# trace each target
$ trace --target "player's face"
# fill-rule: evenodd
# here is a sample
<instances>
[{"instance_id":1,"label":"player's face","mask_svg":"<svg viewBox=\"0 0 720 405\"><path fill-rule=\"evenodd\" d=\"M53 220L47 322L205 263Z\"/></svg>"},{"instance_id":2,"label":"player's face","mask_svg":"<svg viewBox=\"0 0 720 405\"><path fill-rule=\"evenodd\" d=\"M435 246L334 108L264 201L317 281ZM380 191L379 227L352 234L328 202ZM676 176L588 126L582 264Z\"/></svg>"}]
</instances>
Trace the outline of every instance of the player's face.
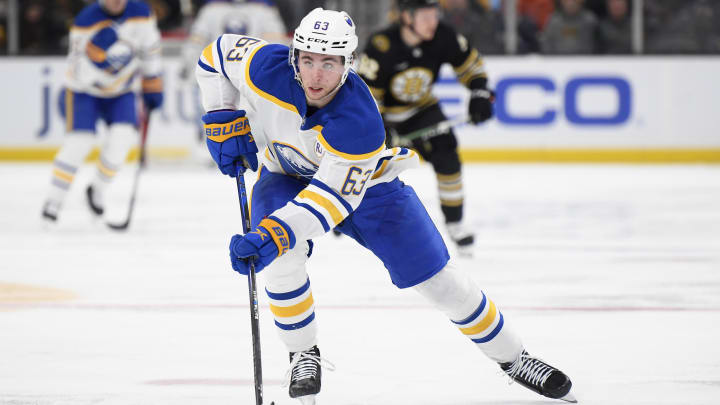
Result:
<instances>
[{"instance_id":1,"label":"player's face","mask_svg":"<svg viewBox=\"0 0 720 405\"><path fill-rule=\"evenodd\" d=\"M623 18L627 13L627 0L608 0L607 5L608 11L611 16L618 19Z\"/></svg>"},{"instance_id":2,"label":"player's face","mask_svg":"<svg viewBox=\"0 0 720 405\"><path fill-rule=\"evenodd\" d=\"M437 7L426 7L415 10L412 23L416 34L423 40L426 41L432 40L435 34L439 21L439 11Z\"/></svg>"},{"instance_id":3,"label":"player's face","mask_svg":"<svg viewBox=\"0 0 720 405\"><path fill-rule=\"evenodd\" d=\"M103 7L111 14L116 15L114 14L119 14L123 12L126 6L128 0L103 0L102 3Z\"/></svg>"},{"instance_id":4,"label":"player's face","mask_svg":"<svg viewBox=\"0 0 720 405\"><path fill-rule=\"evenodd\" d=\"M341 56L333 55L327 55L303 51L300 51L298 55L298 66L303 88L309 105L317 107L321 107L327 104L331 100L344 72L344 66Z\"/></svg>"}]
</instances>

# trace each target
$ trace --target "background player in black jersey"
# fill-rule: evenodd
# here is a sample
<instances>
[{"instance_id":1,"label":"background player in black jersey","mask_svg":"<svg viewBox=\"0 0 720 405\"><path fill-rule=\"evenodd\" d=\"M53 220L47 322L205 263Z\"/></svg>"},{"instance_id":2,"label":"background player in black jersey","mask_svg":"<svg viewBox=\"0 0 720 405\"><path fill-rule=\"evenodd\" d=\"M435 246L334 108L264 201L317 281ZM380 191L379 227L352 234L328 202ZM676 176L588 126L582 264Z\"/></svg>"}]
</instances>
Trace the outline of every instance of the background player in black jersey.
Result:
<instances>
[{"instance_id":1,"label":"background player in black jersey","mask_svg":"<svg viewBox=\"0 0 720 405\"><path fill-rule=\"evenodd\" d=\"M459 81L470 89L469 118L475 125L492 117L491 99L493 94L487 89L487 78L479 52L471 46L464 37L439 20L438 0L398 0L398 21L390 26L372 34L360 60L358 72L369 86L380 108L386 127L402 139L405 135L407 141L424 159L432 164L437 177L440 203L450 236L457 245L461 254L471 254L474 238L473 233L463 222L463 186L457 140L450 125L445 126L441 124L448 120L441 110L437 99L431 93L433 84L438 78L440 68L443 63L451 63ZM419 131L426 128L437 128L432 137L415 138Z\"/></svg>"}]
</instances>

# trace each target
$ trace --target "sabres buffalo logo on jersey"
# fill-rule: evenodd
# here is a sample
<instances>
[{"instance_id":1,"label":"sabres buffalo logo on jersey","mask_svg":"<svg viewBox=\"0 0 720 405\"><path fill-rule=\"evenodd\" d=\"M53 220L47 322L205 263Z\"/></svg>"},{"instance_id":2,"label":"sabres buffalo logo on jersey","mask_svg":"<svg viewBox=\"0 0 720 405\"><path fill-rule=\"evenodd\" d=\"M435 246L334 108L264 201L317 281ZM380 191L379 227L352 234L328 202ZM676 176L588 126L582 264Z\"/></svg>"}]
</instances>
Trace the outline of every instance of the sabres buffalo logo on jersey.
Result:
<instances>
[{"instance_id":1,"label":"sabres buffalo logo on jersey","mask_svg":"<svg viewBox=\"0 0 720 405\"><path fill-rule=\"evenodd\" d=\"M116 74L128 65L132 60L134 56L134 51L132 45L119 37L116 27L113 25L109 25L97 31L88 42L86 46L86 53L95 66L112 74Z\"/></svg>"},{"instance_id":2,"label":"sabres buffalo logo on jersey","mask_svg":"<svg viewBox=\"0 0 720 405\"><path fill-rule=\"evenodd\" d=\"M273 146L278 160L283 170L286 174L293 175L304 178L312 178L318 169L318 165L314 163L307 158L297 149L289 145L277 142L273 142Z\"/></svg>"},{"instance_id":3,"label":"sabres buffalo logo on jersey","mask_svg":"<svg viewBox=\"0 0 720 405\"><path fill-rule=\"evenodd\" d=\"M250 24L247 19L248 17L242 14L235 14L227 16L223 23L223 32L232 34L243 35L248 34Z\"/></svg>"}]
</instances>

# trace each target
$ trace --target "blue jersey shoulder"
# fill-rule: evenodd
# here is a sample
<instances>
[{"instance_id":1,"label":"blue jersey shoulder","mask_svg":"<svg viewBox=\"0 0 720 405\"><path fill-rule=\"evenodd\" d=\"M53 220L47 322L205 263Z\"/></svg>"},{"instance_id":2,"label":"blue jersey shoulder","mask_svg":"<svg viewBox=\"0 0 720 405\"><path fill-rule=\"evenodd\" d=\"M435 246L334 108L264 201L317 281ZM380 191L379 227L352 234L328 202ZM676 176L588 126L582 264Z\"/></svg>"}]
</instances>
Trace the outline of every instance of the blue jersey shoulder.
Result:
<instances>
[{"instance_id":1,"label":"blue jersey shoulder","mask_svg":"<svg viewBox=\"0 0 720 405\"><path fill-rule=\"evenodd\" d=\"M151 13L151 9L146 3L138 1L132 0L127 2L127 5L123 13L118 16L110 16L104 11L98 3L91 4L83 9L75 18L74 24L79 27L89 27L105 20L110 20L121 21L131 18L146 17L150 17Z\"/></svg>"},{"instance_id":2,"label":"blue jersey shoulder","mask_svg":"<svg viewBox=\"0 0 720 405\"><path fill-rule=\"evenodd\" d=\"M126 8L122 16L126 18L147 17L151 17L152 11L150 7L147 3L139 1L132 0L128 2Z\"/></svg>"},{"instance_id":3,"label":"blue jersey shoulder","mask_svg":"<svg viewBox=\"0 0 720 405\"><path fill-rule=\"evenodd\" d=\"M304 94L294 79L294 71L288 62L289 47L279 44L268 44L259 49L253 56L249 63L249 74L250 84L258 90L267 94L283 102L294 106L300 115L304 115L305 111Z\"/></svg>"},{"instance_id":4,"label":"blue jersey shoulder","mask_svg":"<svg viewBox=\"0 0 720 405\"><path fill-rule=\"evenodd\" d=\"M108 16L102 9L98 3L94 3L84 8L75 18L74 24L79 27L87 27L104 20L108 18Z\"/></svg>"},{"instance_id":5,"label":"blue jersey shoulder","mask_svg":"<svg viewBox=\"0 0 720 405\"><path fill-rule=\"evenodd\" d=\"M357 74L351 71L341 89L333 101L317 112L321 114L321 118L318 124L323 126L322 135L325 141L334 149L342 153L354 155L361 155L374 152L384 146L385 138L385 131L382 119L375 102L367 86Z\"/></svg>"}]
</instances>

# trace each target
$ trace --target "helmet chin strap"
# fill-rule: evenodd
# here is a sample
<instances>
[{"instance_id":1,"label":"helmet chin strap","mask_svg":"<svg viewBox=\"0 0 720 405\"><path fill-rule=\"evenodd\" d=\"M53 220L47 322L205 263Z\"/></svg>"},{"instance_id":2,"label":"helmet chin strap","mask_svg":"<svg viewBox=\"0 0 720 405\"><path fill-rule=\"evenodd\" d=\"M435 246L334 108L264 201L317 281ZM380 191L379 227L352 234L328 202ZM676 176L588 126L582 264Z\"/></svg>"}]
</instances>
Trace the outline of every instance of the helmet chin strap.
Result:
<instances>
[{"instance_id":1,"label":"helmet chin strap","mask_svg":"<svg viewBox=\"0 0 720 405\"><path fill-rule=\"evenodd\" d=\"M425 41L418 31L415 29L414 22L414 10L407 10L409 14L410 12L411 18L411 23L406 25L405 20L401 18L402 24L402 26L408 28L413 35L418 38L421 42Z\"/></svg>"}]
</instances>

